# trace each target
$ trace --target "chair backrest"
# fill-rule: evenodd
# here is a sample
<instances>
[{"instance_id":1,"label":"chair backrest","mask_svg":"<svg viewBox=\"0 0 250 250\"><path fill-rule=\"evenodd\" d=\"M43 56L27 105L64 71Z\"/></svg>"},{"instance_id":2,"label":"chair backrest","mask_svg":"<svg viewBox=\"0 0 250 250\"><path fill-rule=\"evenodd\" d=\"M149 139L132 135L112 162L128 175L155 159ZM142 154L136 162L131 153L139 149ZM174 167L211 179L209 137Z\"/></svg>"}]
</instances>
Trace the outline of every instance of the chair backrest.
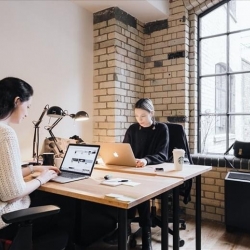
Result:
<instances>
[{"instance_id":1,"label":"chair backrest","mask_svg":"<svg viewBox=\"0 0 250 250\"><path fill-rule=\"evenodd\" d=\"M186 135L185 131L182 125L174 123L166 123L167 127L168 125L169 133L169 149L168 154L170 163L172 160L173 162L173 149L176 148L185 150L185 157L188 159L190 164L193 164L192 158L191 157Z\"/></svg>"},{"instance_id":2,"label":"chair backrest","mask_svg":"<svg viewBox=\"0 0 250 250\"><path fill-rule=\"evenodd\" d=\"M168 127L169 131L169 149L168 154L169 158L169 162L173 162L173 154L172 152L174 148L182 149L185 150L185 158L187 158L189 162L189 164L193 164L192 158L191 157L186 135L185 131L182 125L174 123L165 123ZM190 180L185 181L183 185L181 186L180 191L180 195L183 196L183 201L186 205L191 199L190 193L191 191L192 183L192 179L188 179Z\"/></svg>"}]
</instances>

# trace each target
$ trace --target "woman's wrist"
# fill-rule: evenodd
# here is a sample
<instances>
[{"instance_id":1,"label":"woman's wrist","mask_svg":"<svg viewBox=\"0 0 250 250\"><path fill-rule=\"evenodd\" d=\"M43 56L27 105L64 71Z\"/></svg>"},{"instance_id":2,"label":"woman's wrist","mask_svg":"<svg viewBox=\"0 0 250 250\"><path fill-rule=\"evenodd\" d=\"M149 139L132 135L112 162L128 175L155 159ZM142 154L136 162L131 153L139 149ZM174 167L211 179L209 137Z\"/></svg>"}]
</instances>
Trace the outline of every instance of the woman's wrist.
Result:
<instances>
[{"instance_id":1,"label":"woman's wrist","mask_svg":"<svg viewBox=\"0 0 250 250\"><path fill-rule=\"evenodd\" d=\"M35 181L36 179L39 183L39 188L42 184L42 182L39 178L35 178Z\"/></svg>"}]
</instances>

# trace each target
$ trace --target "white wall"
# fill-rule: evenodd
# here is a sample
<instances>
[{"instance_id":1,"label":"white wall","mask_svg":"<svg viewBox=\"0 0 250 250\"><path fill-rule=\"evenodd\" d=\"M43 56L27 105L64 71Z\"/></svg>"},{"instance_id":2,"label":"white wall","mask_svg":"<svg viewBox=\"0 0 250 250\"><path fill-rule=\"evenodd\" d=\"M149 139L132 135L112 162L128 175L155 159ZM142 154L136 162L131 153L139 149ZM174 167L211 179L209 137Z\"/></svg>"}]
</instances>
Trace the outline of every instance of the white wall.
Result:
<instances>
[{"instance_id":1,"label":"white wall","mask_svg":"<svg viewBox=\"0 0 250 250\"><path fill-rule=\"evenodd\" d=\"M90 121L79 123L75 123L70 117L66 117L57 125L53 131L56 136L68 138L74 135L78 135L86 141L91 143L93 135L93 122L92 118L93 102L93 33L93 15L79 6L72 2L66 1L0 1L0 77L1 79L7 76L13 76L21 78L29 83L33 86L35 92L31 109L28 117L21 124L13 126L16 131L18 136L23 160L32 157L32 145L34 129L32 121L39 118L46 104L59 106L70 113L76 113L77 111L84 110L90 115ZM40 143L41 145L45 137L49 137L48 132L43 127L49 123L49 118L45 116L40 126ZM51 118L50 125L54 122Z\"/></svg>"}]
</instances>

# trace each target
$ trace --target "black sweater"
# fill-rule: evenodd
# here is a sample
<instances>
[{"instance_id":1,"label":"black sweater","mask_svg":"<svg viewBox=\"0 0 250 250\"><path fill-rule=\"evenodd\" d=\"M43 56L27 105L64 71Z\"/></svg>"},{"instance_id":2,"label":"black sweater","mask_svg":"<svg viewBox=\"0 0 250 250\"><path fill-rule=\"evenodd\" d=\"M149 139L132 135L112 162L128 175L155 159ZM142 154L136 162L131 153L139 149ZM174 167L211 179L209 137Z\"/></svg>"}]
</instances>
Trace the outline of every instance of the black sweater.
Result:
<instances>
[{"instance_id":1,"label":"black sweater","mask_svg":"<svg viewBox=\"0 0 250 250\"><path fill-rule=\"evenodd\" d=\"M137 123L131 125L126 132L123 142L131 145L135 158L139 159L143 158L147 160L147 164L150 165L158 164L168 161L169 134L167 124L155 122L157 123L153 124L149 127L142 127Z\"/></svg>"}]
</instances>

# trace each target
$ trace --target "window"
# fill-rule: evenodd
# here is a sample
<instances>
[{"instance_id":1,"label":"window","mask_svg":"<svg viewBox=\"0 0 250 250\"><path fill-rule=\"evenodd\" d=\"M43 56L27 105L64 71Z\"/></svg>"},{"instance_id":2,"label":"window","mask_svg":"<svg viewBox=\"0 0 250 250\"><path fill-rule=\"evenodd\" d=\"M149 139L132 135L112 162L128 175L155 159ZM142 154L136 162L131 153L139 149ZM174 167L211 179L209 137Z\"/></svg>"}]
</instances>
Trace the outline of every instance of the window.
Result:
<instances>
[{"instance_id":1,"label":"window","mask_svg":"<svg viewBox=\"0 0 250 250\"><path fill-rule=\"evenodd\" d=\"M249 13L250 5L250 1L246 0L239 1L233 0L226 0L199 16L198 45L198 58L199 62L198 75L199 92L198 113L199 122L198 151L202 153L224 153L234 140L250 141L250 38L250 17Z\"/></svg>"}]
</instances>

